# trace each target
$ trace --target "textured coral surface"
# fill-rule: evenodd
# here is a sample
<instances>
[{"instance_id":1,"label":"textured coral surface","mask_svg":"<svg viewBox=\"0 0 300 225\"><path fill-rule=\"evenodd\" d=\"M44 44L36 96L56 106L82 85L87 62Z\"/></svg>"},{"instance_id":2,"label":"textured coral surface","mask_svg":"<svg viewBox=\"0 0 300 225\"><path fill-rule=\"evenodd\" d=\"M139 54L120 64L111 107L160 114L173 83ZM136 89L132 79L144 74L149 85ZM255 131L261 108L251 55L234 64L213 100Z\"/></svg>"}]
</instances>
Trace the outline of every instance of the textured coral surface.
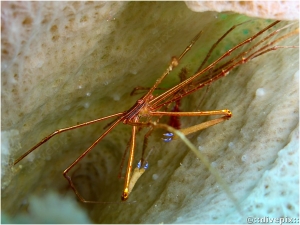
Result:
<instances>
[{"instance_id":1,"label":"textured coral surface","mask_svg":"<svg viewBox=\"0 0 300 225\"><path fill-rule=\"evenodd\" d=\"M282 1L186 1L187 6L193 11L200 12L210 11L223 12L225 11L236 12L250 16L254 17L275 19L292 20L297 20L299 17L299 1L287 1Z\"/></svg>"},{"instance_id":2,"label":"textured coral surface","mask_svg":"<svg viewBox=\"0 0 300 225\"><path fill-rule=\"evenodd\" d=\"M89 219L77 213L77 203L68 199L75 198L61 172L69 165L102 133L104 128L111 120L62 134L52 139L13 168L12 161L47 135L55 130L129 109L140 96L128 96L133 88L139 86L149 87L164 71L172 55L178 55L188 44L191 39L199 30L203 30L202 36L182 63L191 72L197 68L212 44L232 26L249 19L243 15L208 12L200 13L192 12L181 2L2 2L2 80L1 106L2 120L2 211L6 216L2 218L14 223L20 221L43 223L48 221L46 216L42 218L38 205L47 213L56 217L59 212L49 210L54 204L61 205L61 200L65 199L66 207L70 202L70 209L62 212L62 217L79 216L81 222L118 223L246 223L247 216L260 217L264 216L275 217L282 216L299 217L298 154L298 111L299 49L280 49L264 55L234 70L225 78L211 85L207 92L203 89L182 101L181 111L211 110L229 108L233 113L232 119L188 137L208 159L238 200L239 206L235 206L216 179L184 144L178 140L162 144L160 131L155 132L149 141L148 150L153 149L149 158L150 167L138 182L130 197L131 204L106 204L90 205L77 202ZM115 184L122 184L123 180L118 178L119 166L130 135L130 126L121 125L108 136L70 173L80 192L89 200L101 199L119 201L121 193ZM241 26L224 40L212 55L212 59L271 23L270 20L255 19ZM179 68L164 82L163 87L169 87L178 83ZM279 45L297 45L299 40L297 34L283 41ZM181 121L183 127L198 123L205 118L188 118ZM141 156L142 131L138 138L134 165ZM287 33L297 27L299 23L295 23L281 32ZM61 197L52 194L39 200L31 196L47 196L52 190ZM18 221L8 219L23 215ZM283 27L288 22L282 22L277 27ZM61 224L66 220L58 220Z\"/></svg>"}]
</instances>

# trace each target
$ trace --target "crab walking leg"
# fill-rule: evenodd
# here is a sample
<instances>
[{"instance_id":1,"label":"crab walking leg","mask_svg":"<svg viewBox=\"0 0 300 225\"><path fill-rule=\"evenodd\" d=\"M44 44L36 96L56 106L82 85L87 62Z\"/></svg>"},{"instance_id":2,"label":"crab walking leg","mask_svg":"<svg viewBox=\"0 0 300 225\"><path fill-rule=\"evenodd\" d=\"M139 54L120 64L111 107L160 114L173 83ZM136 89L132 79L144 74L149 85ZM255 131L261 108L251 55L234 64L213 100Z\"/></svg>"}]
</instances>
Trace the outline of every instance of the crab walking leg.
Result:
<instances>
[{"instance_id":1,"label":"crab walking leg","mask_svg":"<svg viewBox=\"0 0 300 225\"><path fill-rule=\"evenodd\" d=\"M186 135L202 130L215 125L219 123L223 122L231 118L227 116L224 116L213 120L209 120L209 121L198 124L187 128L179 129L179 131ZM176 135L172 138L174 139L178 139L178 137Z\"/></svg>"},{"instance_id":2,"label":"crab walking leg","mask_svg":"<svg viewBox=\"0 0 300 225\"><path fill-rule=\"evenodd\" d=\"M123 154L119 170L119 174L118 177L120 178L125 178L123 177L122 177L122 173L125 160L127 153L129 149L131 142L132 138L131 136L128 142L125 150Z\"/></svg>"},{"instance_id":3,"label":"crab walking leg","mask_svg":"<svg viewBox=\"0 0 300 225\"><path fill-rule=\"evenodd\" d=\"M223 115L225 116L215 119L211 120L189 127L181 129L178 130L185 135L187 135L193 133L197 131L205 129L211 126L215 125L231 118L232 114L230 110L226 109L224 110L209 111L195 112L169 112L174 116L204 116L219 115ZM167 137L162 139L166 142L169 142L174 139L177 139L178 137L172 133L167 133L163 135ZM154 114L159 113L159 115L166 113L164 112L154 112L156 113Z\"/></svg>"},{"instance_id":4,"label":"crab walking leg","mask_svg":"<svg viewBox=\"0 0 300 225\"><path fill-rule=\"evenodd\" d=\"M193 81L196 78L200 76L205 72L215 67L215 65L221 61L223 59L227 57L234 51L244 45L250 42L275 25L281 21L275 21L275 22L266 27L247 39L238 44L237 45L226 52L220 57L212 63L206 67L189 78L160 95L152 99L148 104L152 104L153 108L153 109L157 109L164 105L168 104L168 102L161 102L165 99L173 95L173 93L174 93L183 88Z\"/></svg>"},{"instance_id":5,"label":"crab walking leg","mask_svg":"<svg viewBox=\"0 0 300 225\"><path fill-rule=\"evenodd\" d=\"M85 126L111 118L117 116L121 116L125 113L119 113L104 117L94 120L83 123L76 125L70 127L64 128L57 130L51 134L46 137L30 149L27 151L17 159L14 161L14 165L15 165L19 162L29 154L39 147L40 146L56 135L67 131L79 128Z\"/></svg>"},{"instance_id":6,"label":"crab walking leg","mask_svg":"<svg viewBox=\"0 0 300 225\"><path fill-rule=\"evenodd\" d=\"M232 116L232 114L230 110L226 109L222 110L217 110L209 111L191 112L161 112L163 111L150 112L149 114L153 116L188 116L203 116L220 115L224 115L230 117Z\"/></svg>"},{"instance_id":7,"label":"crab walking leg","mask_svg":"<svg viewBox=\"0 0 300 225\"><path fill-rule=\"evenodd\" d=\"M131 177L132 166L134 157L135 144L135 140L137 127L135 126L133 126L132 129L132 135L130 149L129 157L128 162L125 178L124 187L123 192L121 198L122 201L126 201L128 199L129 193L129 185ZM138 118L136 117L134 120L134 122L138 122Z\"/></svg>"},{"instance_id":8,"label":"crab walking leg","mask_svg":"<svg viewBox=\"0 0 300 225\"><path fill-rule=\"evenodd\" d=\"M145 162L144 157L145 151L147 147L148 143L148 139L152 133L153 132L153 128L151 126L150 128L144 136L143 144L142 153L141 159L141 163L144 164L144 160Z\"/></svg>"},{"instance_id":9,"label":"crab walking leg","mask_svg":"<svg viewBox=\"0 0 300 225\"><path fill-rule=\"evenodd\" d=\"M202 62L200 66L197 70L197 72L201 71L201 69L202 69L204 65L210 57L212 52L213 52L213 51L222 40L232 31L236 28L242 25L251 21L252 20L248 20L246 21L241 23L233 26L228 30L227 29L226 33L221 36L217 41L217 42L214 43L208 52L205 58Z\"/></svg>"},{"instance_id":10,"label":"crab walking leg","mask_svg":"<svg viewBox=\"0 0 300 225\"><path fill-rule=\"evenodd\" d=\"M100 202L92 201L88 201L83 198L79 193L76 188L71 178L68 174L68 173L81 159L85 157L85 155L91 151L109 132L117 125L119 124L119 123L123 118L121 117L110 126L95 142L78 157L70 166L63 171L63 176L66 178L70 185L76 195L82 202L87 203L102 203Z\"/></svg>"},{"instance_id":11,"label":"crab walking leg","mask_svg":"<svg viewBox=\"0 0 300 225\"><path fill-rule=\"evenodd\" d=\"M201 35L202 31L200 31L192 40L190 43L180 55L179 57L172 57L171 62L168 68L167 69L160 78L156 80L155 84L153 85L145 96L147 96L152 95L152 94L154 91L162 81L173 69L173 68L177 67L180 61L192 47L194 45Z\"/></svg>"}]
</instances>

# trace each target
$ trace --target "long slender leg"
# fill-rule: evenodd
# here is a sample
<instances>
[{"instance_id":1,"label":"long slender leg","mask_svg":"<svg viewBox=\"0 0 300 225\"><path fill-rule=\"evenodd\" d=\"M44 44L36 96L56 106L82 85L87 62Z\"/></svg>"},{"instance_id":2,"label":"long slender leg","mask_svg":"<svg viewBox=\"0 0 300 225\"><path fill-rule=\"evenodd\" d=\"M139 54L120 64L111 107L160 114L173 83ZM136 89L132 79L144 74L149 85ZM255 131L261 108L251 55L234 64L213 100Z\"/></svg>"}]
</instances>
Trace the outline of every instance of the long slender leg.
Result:
<instances>
[{"instance_id":1,"label":"long slender leg","mask_svg":"<svg viewBox=\"0 0 300 225\"><path fill-rule=\"evenodd\" d=\"M210 86L211 85L207 85L205 88L205 91L201 97L200 101L199 102L197 108L200 108L200 106L206 98L206 94L208 93ZM211 71L212 70L208 71L210 79L211 77L212 79L212 75Z\"/></svg>"},{"instance_id":2,"label":"long slender leg","mask_svg":"<svg viewBox=\"0 0 300 225\"><path fill-rule=\"evenodd\" d=\"M226 109L222 110L207 111L193 112L164 112L158 111L154 112L150 112L150 115L155 116L203 116L220 115L224 115L230 117L232 116L232 114L230 110Z\"/></svg>"},{"instance_id":3,"label":"long slender leg","mask_svg":"<svg viewBox=\"0 0 300 225\"><path fill-rule=\"evenodd\" d=\"M179 90L183 89L183 88L189 84L198 77L202 75L209 70L215 67L215 65L228 56L234 51L244 45L252 41L266 31L281 21L275 21L275 22L269 25L263 29L256 33L256 34L241 42L226 52L220 57L208 66L203 69L184 81L177 85L160 95L156 97L149 102L153 107L153 109L157 109L169 103L168 101L164 102L163 101L171 96ZM173 100L174 99L170 100L173 101Z\"/></svg>"},{"instance_id":4,"label":"long slender leg","mask_svg":"<svg viewBox=\"0 0 300 225\"><path fill-rule=\"evenodd\" d=\"M132 129L132 135L131 142L130 151L127 168L125 178L125 180L123 192L121 198L122 201L126 201L128 199L129 193L129 186L131 175L133 161L134 157L135 143L136 131L137 127L135 126L133 126ZM138 121L138 117L137 116L134 120L134 122L136 122Z\"/></svg>"},{"instance_id":5,"label":"long slender leg","mask_svg":"<svg viewBox=\"0 0 300 225\"><path fill-rule=\"evenodd\" d=\"M260 45L265 42L272 37L281 31L285 29L286 29L292 25L294 24L292 23L293 24L289 24L274 31L259 41L250 48L236 56L225 63L214 70L214 72L218 71L219 70L230 64L236 60L237 60L243 57ZM268 45L267 43L266 47ZM280 38L279 40L281 40Z\"/></svg>"},{"instance_id":6,"label":"long slender leg","mask_svg":"<svg viewBox=\"0 0 300 225\"><path fill-rule=\"evenodd\" d=\"M147 132L144 137L142 152L141 160L141 164L143 167L145 160L144 162L144 157L145 151L147 147L148 143L148 139L152 133L153 129L153 127L150 127L150 128Z\"/></svg>"},{"instance_id":7,"label":"long slender leg","mask_svg":"<svg viewBox=\"0 0 300 225\"><path fill-rule=\"evenodd\" d=\"M91 201L85 200L80 194L77 190L71 178L68 174L68 173L81 159L85 157L85 155L93 149L108 133L123 119L121 118L119 118L116 122L109 127L96 141L87 149L68 167L63 171L63 175L68 181L72 189L76 195L82 202L87 203L100 203L102 202Z\"/></svg>"},{"instance_id":8,"label":"long slender leg","mask_svg":"<svg viewBox=\"0 0 300 225\"><path fill-rule=\"evenodd\" d=\"M123 154L119 170L119 174L118 177L121 178L125 178L123 177L122 176L122 172L125 159L127 153L129 148L132 141L132 136L131 136L128 142L125 150Z\"/></svg>"},{"instance_id":9,"label":"long slender leg","mask_svg":"<svg viewBox=\"0 0 300 225\"><path fill-rule=\"evenodd\" d=\"M167 75L178 65L180 61L185 55L192 47L199 38L202 32L201 30L192 40L190 43L180 55L179 57L172 57L171 63L170 64L167 69L159 79L157 79L155 83L146 95L152 95L153 92Z\"/></svg>"},{"instance_id":10,"label":"long slender leg","mask_svg":"<svg viewBox=\"0 0 300 225\"><path fill-rule=\"evenodd\" d=\"M188 128L179 129L179 131L183 133L185 135L187 135L195 132L198 131L202 130L217 124L227 120L231 118L228 116L224 116L219 118L207 121L196 125L188 127ZM177 139L177 136L176 136L172 139Z\"/></svg>"},{"instance_id":11,"label":"long slender leg","mask_svg":"<svg viewBox=\"0 0 300 225\"><path fill-rule=\"evenodd\" d=\"M104 117L94 120L83 123L73 126L65 128L60 129L54 132L46 137L41 141L38 143L33 147L27 151L16 160L15 160L13 165L15 165L19 162L29 154L36 149L41 145L48 141L50 139L54 136L58 134L63 133L63 132L75 129L85 126L111 118L116 116L120 116L124 114L125 113L119 113Z\"/></svg>"},{"instance_id":12,"label":"long slender leg","mask_svg":"<svg viewBox=\"0 0 300 225\"><path fill-rule=\"evenodd\" d=\"M177 129L181 128L180 127L180 119L178 117L170 116L170 119L168 124ZM184 66L179 73L180 83L187 79L187 76L188 72L186 68ZM175 101L175 105L173 107L172 112L178 112L180 111L181 99L177 100L179 101ZM175 96L178 93L174 93ZM157 120L156 122L158 122Z\"/></svg>"},{"instance_id":13,"label":"long slender leg","mask_svg":"<svg viewBox=\"0 0 300 225\"><path fill-rule=\"evenodd\" d=\"M153 128L151 125L150 128L144 136L143 145L142 152L141 161L141 165L144 166L144 161L145 163L144 159L145 151L147 147L148 143L148 139L152 133L153 132ZM160 119L163 116L159 116L156 120L155 122L158 123ZM170 124L172 120L172 117L170 117ZM173 119L175 118L174 116ZM168 107L167 105L166 107ZM176 119L178 119L177 117ZM177 128L179 128L178 126ZM149 128L149 125L148 126Z\"/></svg>"},{"instance_id":14,"label":"long slender leg","mask_svg":"<svg viewBox=\"0 0 300 225\"><path fill-rule=\"evenodd\" d=\"M226 32L226 33L221 36L217 41L217 42L214 43L208 52L205 58L202 62L198 69L197 69L196 73L200 71L211 55L211 54L218 44L233 30L239 26L240 26L250 21L250 20L243 22L239 24L233 26L229 29Z\"/></svg>"},{"instance_id":15,"label":"long slender leg","mask_svg":"<svg viewBox=\"0 0 300 225\"><path fill-rule=\"evenodd\" d=\"M206 122L193 126L187 128L179 129L179 131L186 135L193 133L197 131L205 129L211 126L215 125L231 118L232 114L231 111L226 109L226 110L205 111L199 112L154 112L150 114L155 115L157 115L162 116L160 115L179 116L204 116L219 115L223 115L225 116L216 119L210 120ZM166 142L169 142L174 139L176 139L176 135L174 138L172 133L166 133L168 134L163 134L168 137L162 139Z\"/></svg>"},{"instance_id":16,"label":"long slender leg","mask_svg":"<svg viewBox=\"0 0 300 225\"><path fill-rule=\"evenodd\" d=\"M118 177L121 178L125 178L121 176L123 174L121 174L122 172L125 159L127 153L129 149L130 145L132 141L132 136L131 136L128 142L125 150L123 154L119 170L119 174ZM139 130L136 131L139 132ZM143 164L142 165L143 167Z\"/></svg>"},{"instance_id":17,"label":"long slender leg","mask_svg":"<svg viewBox=\"0 0 300 225\"><path fill-rule=\"evenodd\" d=\"M192 87L180 95L172 98L158 105L154 104L150 109L155 110L159 108L172 102L182 98L185 96L190 94L199 89L204 87L225 76L231 71L238 66L247 62L255 58L268 52L276 50L280 48L297 48L300 46L274 46L276 43L289 37L295 35L299 33L299 29L295 29L297 30L292 31L287 34L280 37L271 42L266 44L246 57L243 57L238 61L232 63L225 68L225 67L220 68L218 73L214 75L213 76L213 77L198 84L197 83L195 87ZM205 72L206 69L212 65L212 64L206 68L198 73L192 76L191 78L195 79L198 75L202 75L199 73ZM256 35L250 38L243 42L241 43L246 43L246 41L252 41L256 36L257 38L257 33ZM174 87L176 88L180 85L187 81L185 81ZM226 52L221 58L227 54ZM153 100L151 100L149 104L151 104ZM169 92L171 89L166 92L165 93ZM236 48L235 46L232 50ZM219 57L219 59L217 61L221 59ZM264 40L267 39L266 37ZM186 79L189 80L190 78ZM249 52L248 50L247 53Z\"/></svg>"},{"instance_id":18,"label":"long slender leg","mask_svg":"<svg viewBox=\"0 0 300 225\"><path fill-rule=\"evenodd\" d=\"M224 110L207 111L197 112L162 112L158 111L149 113L153 116L179 116L177 117L184 116L207 116L218 115L222 115L224 116L213 120L212 120L193 126L186 128L181 129L178 131L180 131L186 135L192 133L196 132L196 131L204 129L229 119L233 116L230 110L226 109ZM149 121L151 122L131 122L130 125L135 126L145 127L149 127L151 128L154 124L158 124L157 121L153 122ZM172 140L172 137L168 139L163 140L167 142ZM172 133L171 136L173 136Z\"/></svg>"}]
</instances>

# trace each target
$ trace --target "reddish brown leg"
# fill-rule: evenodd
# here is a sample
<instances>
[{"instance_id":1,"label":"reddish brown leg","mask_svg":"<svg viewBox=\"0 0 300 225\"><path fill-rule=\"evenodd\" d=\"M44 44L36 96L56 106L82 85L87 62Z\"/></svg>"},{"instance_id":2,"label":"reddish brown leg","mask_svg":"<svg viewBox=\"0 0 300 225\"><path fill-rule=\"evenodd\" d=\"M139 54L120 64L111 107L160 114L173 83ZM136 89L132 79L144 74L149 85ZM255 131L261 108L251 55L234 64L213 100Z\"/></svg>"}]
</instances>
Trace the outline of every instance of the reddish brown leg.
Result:
<instances>
[{"instance_id":1,"label":"reddish brown leg","mask_svg":"<svg viewBox=\"0 0 300 225\"><path fill-rule=\"evenodd\" d=\"M128 162L125 178L125 180L123 192L121 198L122 201L126 201L128 199L130 191L129 190L129 185L131 176L132 168L134 157L135 144L135 140L137 128L138 127L134 126L132 128L132 135L130 149L129 157ZM138 121L138 117L137 116L134 120L134 122L136 122Z\"/></svg>"},{"instance_id":2,"label":"reddish brown leg","mask_svg":"<svg viewBox=\"0 0 300 225\"><path fill-rule=\"evenodd\" d=\"M107 129L95 142L78 157L72 164L63 171L63 176L66 178L70 185L72 189L76 195L82 202L87 203L104 203L106 202L101 202L85 200L80 194L77 190L71 178L68 174L68 173L81 159L85 157L85 155L91 151L109 132L120 122L122 118L119 118L116 122Z\"/></svg>"},{"instance_id":3,"label":"reddish brown leg","mask_svg":"<svg viewBox=\"0 0 300 225\"><path fill-rule=\"evenodd\" d=\"M161 115L167 116L171 116L169 115L181 117L182 116L204 116L219 115L223 115L225 116L219 118L202 123L201 123L197 125L182 129L178 129L185 135L187 135L195 132L209 127L217 124L231 118L232 114L230 110L225 109L225 110L206 111L198 112L159 112L161 111L156 112L152 112L150 113L154 116L163 116ZM165 134L166 138L162 139L166 142L169 142L174 139L172 133L167 133Z\"/></svg>"},{"instance_id":4,"label":"reddish brown leg","mask_svg":"<svg viewBox=\"0 0 300 225\"><path fill-rule=\"evenodd\" d=\"M131 136L128 142L125 150L123 154L119 170L119 174L118 175L119 179L121 178L125 178L121 176L123 175L122 174L123 166L125 161L126 155L129 149L130 145L132 141L132 137Z\"/></svg>"},{"instance_id":5,"label":"reddish brown leg","mask_svg":"<svg viewBox=\"0 0 300 225\"><path fill-rule=\"evenodd\" d=\"M153 127L150 127L150 128L146 134L145 134L144 138L142 151L141 162L141 166L143 167L145 161L144 160L145 151L147 147L148 143L148 139L152 133L153 129Z\"/></svg>"},{"instance_id":6,"label":"reddish brown leg","mask_svg":"<svg viewBox=\"0 0 300 225\"><path fill-rule=\"evenodd\" d=\"M14 165L15 165L19 162L29 154L39 147L40 146L56 135L67 131L79 128L85 126L108 119L114 117L123 115L125 113L118 113L108 116L104 117L94 120L83 123L73 126L65 128L60 129L54 132L46 137L41 141L22 155L16 160L14 161Z\"/></svg>"},{"instance_id":7,"label":"reddish brown leg","mask_svg":"<svg viewBox=\"0 0 300 225\"><path fill-rule=\"evenodd\" d=\"M158 109L165 105L169 104L169 103L177 100L173 98L174 94L175 93L181 90L183 90L198 77L202 75L213 68L222 60L227 57L234 51L244 45L252 41L259 36L275 25L281 21L275 21L275 22L266 27L247 39L238 44L237 45L226 52L220 57L204 69L203 69L184 81L177 85L160 95L156 97L149 102L152 106L152 110ZM208 80L210 82L209 84L218 79L221 77L225 76L232 69L230 66L230 70L227 70L218 76L217 76L212 79ZM178 99L179 99L191 93L193 91L188 91L183 94L178 96ZM193 89L191 90L196 90L200 88L195 88L197 89ZM238 65L234 63L235 67ZM207 83L205 86L208 85Z\"/></svg>"}]
</instances>

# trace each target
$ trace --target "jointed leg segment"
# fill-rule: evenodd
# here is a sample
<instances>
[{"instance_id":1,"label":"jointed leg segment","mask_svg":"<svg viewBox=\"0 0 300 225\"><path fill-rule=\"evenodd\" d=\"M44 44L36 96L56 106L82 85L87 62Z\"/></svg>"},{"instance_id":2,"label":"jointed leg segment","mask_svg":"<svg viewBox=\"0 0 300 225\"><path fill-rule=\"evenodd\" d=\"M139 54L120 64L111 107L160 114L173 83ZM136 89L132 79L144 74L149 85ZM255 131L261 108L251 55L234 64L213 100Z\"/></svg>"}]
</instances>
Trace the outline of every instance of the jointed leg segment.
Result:
<instances>
[{"instance_id":1,"label":"jointed leg segment","mask_svg":"<svg viewBox=\"0 0 300 225\"><path fill-rule=\"evenodd\" d=\"M204 122L193 126L181 129L178 130L185 135L187 135L193 133L197 131L202 130L222 122L231 118L232 114L230 110L226 109L224 110L207 111L197 112L153 112L153 115L157 116L157 115L161 116L162 115L183 116L206 116L219 115L223 115L222 117ZM172 136L174 135L170 134L172 135L165 135L169 137L170 138L162 139L166 142L168 142L175 138L176 140L176 136L173 138Z\"/></svg>"},{"instance_id":2,"label":"jointed leg segment","mask_svg":"<svg viewBox=\"0 0 300 225\"><path fill-rule=\"evenodd\" d=\"M94 120L83 123L69 127L60 129L54 132L46 137L41 141L34 146L22 155L16 160L14 161L14 165L15 165L19 162L29 154L39 147L40 146L49 140L56 135L57 135L64 132L75 129L85 126L108 119L114 117L123 115L123 113L118 113L108 116L104 117Z\"/></svg>"},{"instance_id":3,"label":"jointed leg segment","mask_svg":"<svg viewBox=\"0 0 300 225\"><path fill-rule=\"evenodd\" d=\"M63 176L66 178L74 192L81 201L87 203L100 203L102 202L89 201L85 200L79 193L76 188L71 178L68 174L69 171L88 153L107 135L121 120L123 118L120 118L112 124L97 140L87 149L68 167L63 171Z\"/></svg>"},{"instance_id":4,"label":"jointed leg segment","mask_svg":"<svg viewBox=\"0 0 300 225\"><path fill-rule=\"evenodd\" d=\"M202 69L216 46L225 36L238 26L242 25L243 23L236 25L231 28L212 46L203 62L194 75L186 79L181 80L181 82L160 95L153 97L153 91L160 89L164 89L158 87L162 81L179 63L184 56L192 47L199 37L202 32L199 32L181 54L177 57L173 57L171 62L166 70L155 83L151 88L137 87L130 95L136 94L138 90L149 90L146 95L137 101L136 105L127 111L100 118L95 120L58 130L49 135L14 161L14 166L29 154L54 136L61 133L88 125L117 116L115 120L109 123L105 132L67 168L63 172L64 177L66 178L75 194L82 202L89 203L109 203L105 202L89 201L84 199L77 190L68 172L88 153L116 126L121 122L126 124L132 126L132 132L129 144L127 146L127 150L130 149L128 160L122 197L123 201L127 199L133 186L143 173L138 173L136 178L132 179L132 168L135 148L136 134L139 128L148 127L150 130L145 134L141 161L142 167L144 163L143 159L148 139L154 128L163 128L168 130L169 132L174 132L175 136L181 138L191 150L203 160L206 165L222 184L221 178L218 175L209 165L208 161L204 159L192 144L184 136L220 123L231 118L232 114L230 110L221 110L197 112L179 112L176 110L169 112L155 111L169 106L173 102L179 101L185 96L201 88L209 85L220 78L225 76L236 67L253 59L269 51L275 50L279 48L295 48L295 46L274 46L274 44L293 35L298 34L299 30L295 30L260 47L260 45L278 32L283 28L277 30L266 37L245 51L221 65L217 63L229 56L235 50L251 42L266 31L280 22L276 21L227 51L211 64ZM164 116L178 117L185 116L211 116L216 115L220 116L219 118L210 120L190 127L177 130L165 124L158 124L159 118L154 123L153 116L161 117ZM139 121L140 115L145 116L149 112L148 118L145 123ZM224 187L225 191L235 201L230 192ZM251 53L249 52L258 46L260 48ZM169 138L164 140L169 142L173 138ZM205 74L211 70L211 74ZM173 133L167 133L169 134L173 137ZM108 202L112 204L118 202ZM141 112L142 107L145 111Z\"/></svg>"}]
</instances>

